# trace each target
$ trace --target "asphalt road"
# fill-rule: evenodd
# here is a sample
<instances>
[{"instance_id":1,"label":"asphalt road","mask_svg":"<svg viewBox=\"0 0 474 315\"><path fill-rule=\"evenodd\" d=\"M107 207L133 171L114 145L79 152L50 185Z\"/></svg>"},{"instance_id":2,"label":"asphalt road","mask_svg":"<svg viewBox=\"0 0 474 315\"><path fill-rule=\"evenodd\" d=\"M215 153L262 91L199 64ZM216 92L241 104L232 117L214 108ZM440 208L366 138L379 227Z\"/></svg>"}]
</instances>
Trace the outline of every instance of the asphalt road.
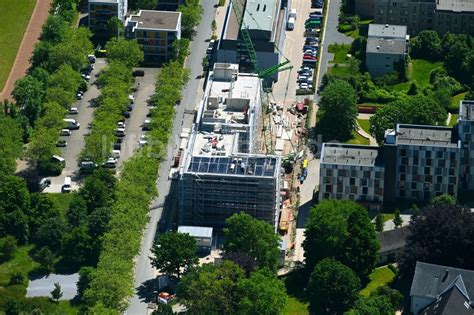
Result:
<instances>
[{"instance_id":1,"label":"asphalt road","mask_svg":"<svg viewBox=\"0 0 474 315\"><path fill-rule=\"evenodd\" d=\"M140 252L136 259L136 266L134 275L136 292L134 296L130 299L130 304L126 314L140 315L147 314L147 303L149 302L150 284L156 276L156 270L151 266L149 257L151 254L150 249L154 241L157 229L157 224L163 212L163 205L170 201L176 201L175 189L171 189L171 181L167 179L172 163L172 159L179 147L179 136L183 128L190 128L193 121L193 115L184 112L194 110L199 103L202 96L203 79L198 78L202 73L202 69L201 62L206 53L208 45L207 41L211 35L211 23L215 15L215 10L214 5L218 2L215 0L202 1L204 12L203 10L202 21L198 27L193 41L191 43L190 49L191 53L185 63L185 67L191 69L190 80L183 91L183 98L180 105L176 106L176 114L173 125L172 134L173 136L167 148L167 157L162 162L157 183L157 188L160 196L154 200L150 208L150 220L147 226L142 239ZM173 217L174 213L168 216Z\"/></svg>"}]
</instances>

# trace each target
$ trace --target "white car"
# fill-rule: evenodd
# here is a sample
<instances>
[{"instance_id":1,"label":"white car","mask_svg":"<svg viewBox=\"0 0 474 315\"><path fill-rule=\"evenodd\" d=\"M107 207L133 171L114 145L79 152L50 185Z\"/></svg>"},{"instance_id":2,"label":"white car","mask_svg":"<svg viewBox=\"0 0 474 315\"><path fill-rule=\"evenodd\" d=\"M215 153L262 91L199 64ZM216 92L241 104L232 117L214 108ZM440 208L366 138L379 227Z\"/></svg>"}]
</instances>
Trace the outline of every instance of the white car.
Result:
<instances>
[{"instance_id":1,"label":"white car","mask_svg":"<svg viewBox=\"0 0 474 315\"><path fill-rule=\"evenodd\" d=\"M117 159L112 157L110 158L104 163L104 167L109 168L116 168L117 164Z\"/></svg>"},{"instance_id":2,"label":"white car","mask_svg":"<svg viewBox=\"0 0 474 315\"><path fill-rule=\"evenodd\" d=\"M82 74L81 77L87 81L89 81L91 79L90 75L86 74Z\"/></svg>"},{"instance_id":3,"label":"white car","mask_svg":"<svg viewBox=\"0 0 474 315\"><path fill-rule=\"evenodd\" d=\"M125 123L121 121L117 122L117 128L125 128Z\"/></svg>"},{"instance_id":4,"label":"white car","mask_svg":"<svg viewBox=\"0 0 474 315\"><path fill-rule=\"evenodd\" d=\"M68 129L62 129L60 133L60 136L69 136L71 135L71 131Z\"/></svg>"},{"instance_id":5,"label":"white car","mask_svg":"<svg viewBox=\"0 0 474 315\"><path fill-rule=\"evenodd\" d=\"M78 112L79 112L77 107L71 107L69 110L69 114L78 114Z\"/></svg>"},{"instance_id":6,"label":"white car","mask_svg":"<svg viewBox=\"0 0 474 315\"><path fill-rule=\"evenodd\" d=\"M303 89L308 89L308 84L306 83L300 83L299 86L299 88L305 90Z\"/></svg>"},{"instance_id":7,"label":"white car","mask_svg":"<svg viewBox=\"0 0 474 315\"><path fill-rule=\"evenodd\" d=\"M146 140L139 140L138 143L139 147L141 147L148 144L148 141Z\"/></svg>"}]
</instances>

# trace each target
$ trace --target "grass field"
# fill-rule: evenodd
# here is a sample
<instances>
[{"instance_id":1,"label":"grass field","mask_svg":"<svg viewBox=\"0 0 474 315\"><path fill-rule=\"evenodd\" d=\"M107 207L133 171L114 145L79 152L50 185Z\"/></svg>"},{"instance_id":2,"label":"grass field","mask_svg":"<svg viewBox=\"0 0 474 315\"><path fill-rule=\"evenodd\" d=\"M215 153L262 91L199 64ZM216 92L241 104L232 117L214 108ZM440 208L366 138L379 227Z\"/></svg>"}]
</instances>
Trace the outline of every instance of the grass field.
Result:
<instances>
[{"instance_id":1,"label":"grass field","mask_svg":"<svg viewBox=\"0 0 474 315\"><path fill-rule=\"evenodd\" d=\"M363 290L361 290L360 294L364 296L368 296L379 287L389 284L395 277L395 275L392 270L391 270L386 266L384 267L378 268L373 271L369 276L370 280L371 280Z\"/></svg>"},{"instance_id":2,"label":"grass field","mask_svg":"<svg viewBox=\"0 0 474 315\"><path fill-rule=\"evenodd\" d=\"M7 79L13 64L26 28L35 5L36 0L19 0L15 1L7 0L0 0L0 91L2 90Z\"/></svg>"},{"instance_id":3,"label":"grass field","mask_svg":"<svg viewBox=\"0 0 474 315\"><path fill-rule=\"evenodd\" d=\"M294 297L290 296L289 295L286 306L285 307L282 312L283 315L305 315L309 314L308 309L308 305L307 303L303 303Z\"/></svg>"},{"instance_id":4,"label":"grass field","mask_svg":"<svg viewBox=\"0 0 474 315\"><path fill-rule=\"evenodd\" d=\"M347 54L349 53L351 46L352 45L338 44L333 44L328 47L328 52L334 54L334 59L333 57L332 63L341 64L345 62L347 58Z\"/></svg>"},{"instance_id":5,"label":"grass field","mask_svg":"<svg viewBox=\"0 0 474 315\"><path fill-rule=\"evenodd\" d=\"M444 64L441 62L437 62L433 63L429 61L421 59L413 59L411 62L412 64L410 72L410 77L411 81L415 81L419 88L423 88L429 85L430 75L431 71L436 68L441 66Z\"/></svg>"},{"instance_id":6,"label":"grass field","mask_svg":"<svg viewBox=\"0 0 474 315\"><path fill-rule=\"evenodd\" d=\"M63 216L65 217L70 204L74 196L73 194L57 193L48 194L49 197L58 208Z\"/></svg>"},{"instance_id":7,"label":"grass field","mask_svg":"<svg viewBox=\"0 0 474 315\"><path fill-rule=\"evenodd\" d=\"M357 121L359 125L362 129L363 130L369 134L370 134L370 130L369 132L370 127L370 123L368 119L357 119Z\"/></svg>"},{"instance_id":8,"label":"grass field","mask_svg":"<svg viewBox=\"0 0 474 315\"><path fill-rule=\"evenodd\" d=\"M395 216L394 215L393 213L383 213L382 215L384 223L385 222L391 220L393 220Z\"/></svg>"},{"instance_id":9,"label":"grass field","mask_svg":"<svg viewBox=\"0 0 474 315\"><path fill-rule=\"evenodd\" d=\"M451 127L455 125L458 119L459 114L452 114L451 117L451 121L450 119L449 126Z\"/></svg>"},{"instance_id":10,"label":"grass field","mask_svg":"<svg viewBox=\"0 0 474 315\"><path fill-rule=\"evenodd\" d=\"M370 140L365 138L360 135L355 131L353 131L352 134L352 139L347 142L349 144L365 145L369 145L370 144Z\"/></svg>"},{"instance_id":11,"label":"grass field","mask_svg":"<svg viewBox=\"0 0 474 315\"><path fill-rule=\"evenodd\" d=\"M464 92L453 96L451 102L450 110L459 110L460 101L463 100L468 92Z\"/></svg>"}]
</instances>

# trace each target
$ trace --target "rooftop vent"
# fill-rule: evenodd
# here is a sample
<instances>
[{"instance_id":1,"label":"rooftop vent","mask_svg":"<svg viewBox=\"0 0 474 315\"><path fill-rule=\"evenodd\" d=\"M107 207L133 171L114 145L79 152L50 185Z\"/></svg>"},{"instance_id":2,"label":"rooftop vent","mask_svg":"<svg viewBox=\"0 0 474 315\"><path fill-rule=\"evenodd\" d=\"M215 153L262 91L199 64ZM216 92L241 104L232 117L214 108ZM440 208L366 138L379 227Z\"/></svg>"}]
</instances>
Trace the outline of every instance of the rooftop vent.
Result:
<instances>
[{"instance_id":1,"label":"rooftop vent","mask_svg":"<svg viewBox=\"0 0 474 315\"><path fill-rule=\"evenodd\" d=\"M442 283L443 282L447 279L449 272L448 268L447 270L446 268L445 271L444 275L442 279Z\"/></svg>"}]
</instances>

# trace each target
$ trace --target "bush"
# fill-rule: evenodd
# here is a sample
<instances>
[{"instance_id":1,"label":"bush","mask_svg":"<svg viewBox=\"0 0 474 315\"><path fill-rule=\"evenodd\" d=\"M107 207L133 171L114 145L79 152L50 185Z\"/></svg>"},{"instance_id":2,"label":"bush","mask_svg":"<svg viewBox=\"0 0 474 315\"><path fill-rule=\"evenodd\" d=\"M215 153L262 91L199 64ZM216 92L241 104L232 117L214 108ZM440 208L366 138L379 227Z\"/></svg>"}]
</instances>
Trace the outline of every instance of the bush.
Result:
<instances>
[{"instance_id":1,"label":"bush","mask_svg":"<svg viewBox=\"0 0 474 315\"><path fill-rule=\"evenodd\" d=\"M2 257L1 256L2 260L10 260L14 255L17 249L17 240L12 236L7 236L3 238L0 249Z\"/></svg>"},{"instance_id":2,"label":"bush","mask_svg":"<svg viewBox=\"0 0 474 315\"><path fill-rule=\"evenodd\" d=\"M20 272L15 272L10 275L10 280L9 284L12 285L22 284L23 283L25 279L25 275Z\"/></svg>"}]
</instances>

